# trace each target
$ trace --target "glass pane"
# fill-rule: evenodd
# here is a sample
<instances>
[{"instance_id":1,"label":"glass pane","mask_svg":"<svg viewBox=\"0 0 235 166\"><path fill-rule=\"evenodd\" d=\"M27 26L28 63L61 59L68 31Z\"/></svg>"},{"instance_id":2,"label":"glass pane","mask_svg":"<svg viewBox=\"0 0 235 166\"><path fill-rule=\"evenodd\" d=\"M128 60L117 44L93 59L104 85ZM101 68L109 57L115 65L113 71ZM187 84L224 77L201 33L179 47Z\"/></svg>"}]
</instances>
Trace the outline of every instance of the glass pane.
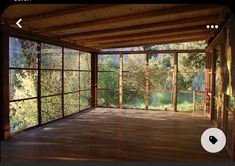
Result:
<instances>
[{"instance_id":1,"label":"glass pane","mask_svg":"<svg viewBox=\"0 0 235 166\"><path fill-rule=\"evenodd\" d=\"M60 94L61 92L62 83L61 82L61 72L59 71L43 71L45 70L41 71L41 95L44 96L56 94Z\"/></svg>"},{"instance_id":2,"label":"glass pane","mask_svg":"<svg viewBox=\"0 0 235 166\"><path fill-rule=\"evenodd\" d=\"M134 108L145 109L146 107L145 92L133 91L123 91L123 107L126 108Z\"/></svg>"},{"instance_id":3,"label":"glass pane","mask_svg":"<svg viewBox=\"0 0 235 166\"><path fill-rule=\"evenodd\" d=\"M98 71L118 71L120 65L119 60L119 55L117 54L115 55L98 55Z\"/></svg>"},{"instance_id":4,"label":"glass pane","mask_svg":"<svg viewBox=\"0 0 235 166\"><path fill-rule=\"evenodd\" d=\"M204 90L205 88L205 73L203 72L199 72L201 73L178 73L177 88L181 90Z\"/></svg>"},{"instance_id":5,"label":"glass pane","mask_svg":"<svg viewBox=\"0 0 235 166\"><path fill-rule=\"evenodd\" d=\"M173 60L174 56L175 55L169 54L148 54L149 66L149 71L152 72L164 72L162 71L171 72L169 71L173 72L174 62Z\"/></svg>"},{"instance_id":6,"label":"glass pane","mask_svg":"<svg viewBox=\"0 0 235 166\"><path fill-rule=\"evenodd\" d=\"M79 51L77 50L72 49L64 48L64 69L68 69L79 70Z\"/></svg>"},{"instance_id":7,"label":"glass pane","mask_svg":"<svg viewBox=\"0 0 235 166\"><path fill-rule=\"evenodd\" d=\"M124 54L123 57L123 71L135 72L136 73L143 72L145 71L146 63L146 54L129 54L131 55Z\"/></svg>"},{"instance_id":8,"label":"glass pane","mask_svg":"<svg viewBox=\"0 0 235 166\"><path fill-rule=\"evenodd\" d=\"M126 72L124 73L123 74L123 89L126 90L145 91L146 89L146 79L145 74L144 72L134 73Z\"/></svg>"},{"instance_id":9,"label":"glass pane","mask_svg":"<svg viewBox=\"0 0 235 166\"><path fill-rule=\"evenodd\" d=\"M187 91L189 92L178 92L177 97L177 110L180 111L193 111L193 92L191 91Z\"/></svg>"},{"instance_id":10,"label":"glass pane","mask_svg":"<svg viewBox=\"0 0 235 166\"><path fill-rule=\"evenodd\" d=\"M80 91L80 110L82 110L86 108L89 108L90 107L91 95L91 91L89 90L85 90L87 91Z\"/></svg>"},{"instance_id":11,"label":"glass pane","mask_svg":"<svg viewBox=\"0 0 235 166\"><path fill-rule=\"evenodd\" d=\"M119 81L119 73L117 72L98 72L98 88L105 89L118 89Z\"/></svg>"},{"instance_id":12,"label":"glass pane","mask_svg":"<svg viewBox=\"0 0 235 166\"><path fill-rule=\"evenodd\" d=\"M68 92L78 91L79 89L79 71L65 71L64 74L64 91L65 93Z\"/></svg>"},{"instance_id":13,"label":"glass pane","mask_svg":"<svg viewBox=\"0 0 235 166\"><path fill-rule=\"evenodd\" d=\"M129 72L124 72L123 75L123 89L126 90L143 91L147 88L145 88L146 84L145 67L146 69L146 55L144 54L132 54L128 55L127 54L123 55L123 70Z\"/></svg>"},{"instance_id":14,"label":"glass pane","mask_svg":"<svg viewBox=\"0 0 235 166\"><path fill-rule=\"evenodd\" d=\"M34 68L34 69L38 67L38 63L37 52L38 54L37 47L38 46L37 42L33 42L33 41L10 37L9 40L9 63L10 67L27 68Z\"/></svg>"},{"instance_id":15,"label":"glass pane","mask_svg":"<svg viewBox=\"0 0 235 166\"><path fill-rule=\"evenodd\" d=\"M173 73L169 72L163 72L161 73L149 73L149 89L150 91L163 90L172 90L173 88Z\"/></svg>"},{"instance_id":16,"label":"glass pane","mask_svg":"<svg viewBox=\"0 0 235 166\"><path fill-rule=\"evenodd\" d=\"M206 95L197 93L195 95L195 111L199 112L203 112L204 110L204 96Z\"/></svg>"},{"instance_id":17,"label":"glass pane","mask_svg":"<svg viewBox=\"0 0 235 166\"><path fill-rule=\"evenodd\" d=\"M71 94L65 94L64 97L64 114L65 116L79 111L79 93L73 93Z\"/></svg>"},{"instance_id":18,"label":"glass pane","mask_svg":"<svg viewBox=\"0 0 235 166\"><path fill-rule=\"evenodd\" d=\"M148 108L151 109L169 110L173 110L173 92L150 92L149 95L149 101Z\"/></svg>"},{"instance_id":19,"label":"glass pane","mask_svg":"<svg viewBox=\"0 0 235 166\"><path fill-rule=\"evenodd\" d=\"M41 99L41 103L42 107L41 109L42 117L42 123L45 123L53 120L58 119L62 117L61 100L61 95L57 96L49 97L46 97Z\"/></svg>"},{"instance_id":20,"label":"glass pane","mask_svg":"<svg viewBox=\"0 0 235 166\"><path fill-rule=\"evenodd\" d=\"M149 89L150 91L165 90L172 90L173 86L173 55L171 54L148 54L149 64Z\"/></svg>"},{"instance_id":21,"label":"glass pane","mask_svg":"<svg viewBox=\"0 0 235 166\"><path fill-rule=\"evenodd\" d=\"M33 70L15 70L11 69L13 70L9 70L9 86L10 100L19 99L21 99L35 97L37 96L37 79L38 75L37 71Z\"/></svg>"},{"instance_id":22,"label":"glass pane","mask_svg":"<svg viewBox=\"0 0 235 166\"><path fill-rule=\"evenodd\" d=\"M80 72L80 90L84 90L92 88L91 87L91 72Z\"/></svg>"},{"instance_id":23,"label":"glass pane","mask_svg":"<svg viewBox=\"0 0 235 166\"><path fill-rule=\"evenodd\" d=\"M42 43L41 46L41 68L44 69L62 69L62 48L58 46Z\"/></svg>"},{"instance_id":24,"label":"glass pane","mask_svg":"<svg viewBox=\"0 0 235 166\"><path fill-rule=\"evenodd\" d=\"M16 102L10 102L10 114L9 112L10 120L10 132L14 132L22 130L27 128L32 127L38 124L38 116L37 103L37 99L33 99L31 100L27 100Z\"/></svg>"},{"instance_id":25,"label":"glass pane","mask_svg":"<svg viewBox=\"0 0 235 166\"><path fill-rule=\"evenodd\" d=\"M90 72L91 68L91 54L89 53L84 52L80 52L80 70L89 70Z\"/></svg>"},{"instance_id":26,"label":"glass pane","mask_svg":"<svg viewBox=\"0 0 235 166\"><path fill-rule=\"evenodd\" d=\"M119 100L119 96L118 91L110 90L98 90L98 104L99 106L108 107L118 107Z\"/></svg>"},{"instance_id":27,"label":"glass pane","mask_svg":"<svg viewBox=\"0 0 235 166\"><path fill-rule=\"evenodd\" d=\"M202 70L206 69L205 68L205 60L206 56L205 53L179 53L178 56L178 70L181 72L187 71L188 72L194 72Z\"/></svg>"}]
</instances>

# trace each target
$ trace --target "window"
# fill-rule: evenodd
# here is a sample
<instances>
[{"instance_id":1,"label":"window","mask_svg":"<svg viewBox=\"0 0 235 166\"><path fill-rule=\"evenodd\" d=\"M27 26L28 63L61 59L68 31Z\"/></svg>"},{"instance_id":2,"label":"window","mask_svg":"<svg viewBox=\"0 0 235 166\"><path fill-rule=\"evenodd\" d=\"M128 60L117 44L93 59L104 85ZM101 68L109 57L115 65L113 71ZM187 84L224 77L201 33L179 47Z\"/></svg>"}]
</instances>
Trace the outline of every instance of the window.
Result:
<instances>
[{"instance_id":1,"label":"window","mask_svg":"<svg viewBox=\"0 0 235 166\"><path fill-rule=\"evenodd\" d=\"M159 109L166 110L164 109L172 110L173 108L172 101L173 103L173 63L174 65L173 59L174 55L172 54L149 54L148 57L148 69L149 73L148 77L149 83L149 99L148 97L149 102L148 105L149 109Z\"/></svg>"},{"instance_id":2,"label":"window","mask_svg":"<svg viewBox=\"0 0 235 166\"><path fill-rule=\"evenodd\" d=\"M193 91L200 90L205 90L205 70L204 72L205 66L205 57L206 57L205 53L182 53L178 54L178 74L177 87L178 91L177 98L177 109L180 111L193 111ZM200 97L200 102L202 99L202 97Z\"/></svg>"},{"instance_id":3,"label":"window","mask_svg":"<svg viewBox=\"0 0 235 166\"><path fill-rule=\"evenodd\" d=\"M115 55L98 55L98 104L99 106L112 107L117 107L118 105L119 98L118 94L119 82L119 70L120 64L119 55L117 54Z\"/></svg>"},{"instance_id":4,"label":"window","mask_svg":"<svg viewBox=\"0 0 235 166\"><path fill-rule=\"evenodd\" d=\"M27 128L32 127L38 124L37 92L38 72L37 70L38 66L38 43L29 40L25 40L11 37L9 39L9 82L10 106L10 110L9 114L10 120L10 131L15 132Z\"/></svg>"},{"instance_id":5,"label":"window","mask_svg":"<svg viewBox=\"0 0 235 166\"><path fill-rule=\"evenodd\" d=\"M80 52L80 109L85 109L90 107L91 97L91 55L90 53Z\"/></svg>"},{"instance_id":6,"label":"window","mask_svg":"<svg viewBox=\"0 0 235 166\"><path fill-rule=\"evenodd\" d=\"M72 49L45 43L38 42L11 37L9 39L9 84L10 104L9 108L10 122L10 132L15 132L39 125L39 121L43 124L54 120L62 118L64 112L64 116L70 115L83 109L90 107L91 89L91 54ZM41 119L38 118L40 113L41 115Z\"/></svg>"},{"instance_id":7,"label":"window","mask_svg":"<svg viewBox=\"0 0 235 166\"><path fill-rule=\"evenodd\" d=\"M146 94L145 96L146 84L145 70L146 68L146 54L124 54L123 57L123 106L126 108L145 108L145 100Z\"/></svg>"}]
</instances>

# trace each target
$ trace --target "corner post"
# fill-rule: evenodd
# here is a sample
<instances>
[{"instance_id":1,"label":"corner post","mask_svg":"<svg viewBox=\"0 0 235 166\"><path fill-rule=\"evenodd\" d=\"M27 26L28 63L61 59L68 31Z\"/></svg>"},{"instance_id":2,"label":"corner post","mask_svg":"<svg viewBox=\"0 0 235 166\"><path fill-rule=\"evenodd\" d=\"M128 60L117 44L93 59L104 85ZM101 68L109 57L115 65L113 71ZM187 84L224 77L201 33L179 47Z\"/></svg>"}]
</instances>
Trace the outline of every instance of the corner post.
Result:
<instances>
[{"instance_id":1,"label":"corner post","mask_svg":"<svg viewBox=\"0 0 235 166\"><path fill-rule=\"evenodd\" d=\"M0 96L2 103L0 106L1 120L1 138L2 140L6 140L10 139L10 131L9 114L10 110L9 109L9 39L8 26L4 24L5 25L1 25L1 36L2 46L1 53L2 57L3 57L1 61L1 66L0 64L2 71L0 72L1 78L1 83L2 91Z\"/></svg>"},{"instance_id":2,"label":"corner post","mask_svg":"<svg viewBox=\"0 0 235 166\"><path fill-rule=\"evenodd\" d=\"M122 109L123 105L123 55L121 52L120 55L119 59L120 63L119 76L119 109Z\"/></svg>"},{"instance_id":3,"label":"corner post","mask_svg":"<svg viewBox=\"0 0 235 166\"><path fill-rule=\"evenodd\" d=\"M173 82L173 111L176 112L177 112L177 83L178 67L178 54L176 51L174 54L174 67Z\"/></svg>"},{"instance_id":4,"label":"corner post","mask_svg":"<svg viewBox=\"0 0 235 166\"><path fill-rule=\"evenodd\" d=\"M98 85L97 81L98 75L98 54L96 52L92 52L91 55L91 107L95 108L97 105L97 91Z\"/></svg>"},{"instance_id":5,"label":"corner post","mask_svg":"<svg viewBox=\"0 0 235 166\"><path fill-rule=\"evenodd\" d=\"M148 103L149 89L149 69L148 71L149 67L149 61L148 54L146 54L146 67L145 71L146 79L146 99L145 97L146 101L146 110L148 110Z\"/></svg>"}]
</instances>

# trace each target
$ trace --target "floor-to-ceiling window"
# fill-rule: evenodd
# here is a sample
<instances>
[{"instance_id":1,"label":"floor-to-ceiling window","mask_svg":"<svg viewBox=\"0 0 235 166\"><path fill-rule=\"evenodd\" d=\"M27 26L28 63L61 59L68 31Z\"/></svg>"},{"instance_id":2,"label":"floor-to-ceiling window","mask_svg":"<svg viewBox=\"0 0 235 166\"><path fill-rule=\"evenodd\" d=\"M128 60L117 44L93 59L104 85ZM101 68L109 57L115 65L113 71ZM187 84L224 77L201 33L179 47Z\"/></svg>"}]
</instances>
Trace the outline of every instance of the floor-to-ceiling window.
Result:
<instances>
[{"instance_id":1,"label":"floor-to-ceiling window","mask_svg":"<svg viewBox=\"0 0 235 166\"><path fill-rule=\"evenodd\" d=\"M9 37L9 82L10 104L10 110L9 114L10 120L10 131L14 132L49 122L77 112L80 110L90 107L91 89L91 54L77 50L60 46L13 37Z\"/></svg>"}]
</instances>

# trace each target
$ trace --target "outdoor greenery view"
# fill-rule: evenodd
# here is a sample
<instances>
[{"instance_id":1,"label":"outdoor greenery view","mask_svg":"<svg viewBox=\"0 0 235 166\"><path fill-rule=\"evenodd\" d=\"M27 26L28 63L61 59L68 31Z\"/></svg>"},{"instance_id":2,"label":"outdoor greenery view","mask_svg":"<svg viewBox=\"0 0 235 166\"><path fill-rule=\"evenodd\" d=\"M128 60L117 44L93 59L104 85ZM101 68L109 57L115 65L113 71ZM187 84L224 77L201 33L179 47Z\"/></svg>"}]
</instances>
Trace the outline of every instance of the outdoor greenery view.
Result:
<instances>
[{"instance_id":1,"label":"outdoor greenery view","mask_svg":"<svg viewBox=\"0 0 235 166\"><path fill-rule=\"evenodd\" d=\"M84 109L90 107L91 93L91 54L72 49L44 43L10 37L9 40L9 81L10 103L10 124L11 132L17 131L55 120L74 113ZM149 83L148 88L148 105L149 109L172 109L173 93L173 78L174 54L124 54L120 63L120 55L98 55L98 106L111 107L118 107L119 103L119 89L120 65L122 68L122 74L123 82L122 86L123 92L123 108L146 108L146 79ZM185 111L189 111L193 110L192 95L193 90L204 90L204 82L205 54L198 54L192 53L190 54L178 54L179 71L178 76L178 110ZM205 48L205 42L194 43L157 46L147 47L143 47L144 50L165 49L182 49ZM148 61L148 73L146 73L146 65ZM202 101L204 96L199 97Z\"/></svg>"},{"instance_id":2,"label":"outdoor greenery view","mask_svg":"<svg viewBox=\"0 0 235 166\"><path fill-rule=\"evenodd\" d=\"M119 55L98 55L98 106L114 107L118 107L119 91L118 93L119 83L120 64L123 65L123 86L122 84L123 92L123 107L128 108L140 108L145 109L146 105L146 80L148 79L149 84L148 89L149 90L148 97L148 109L164 109L173 110L173 78L174 54L123 54L123 63L120 62ZM182 53L178 55L178 77L177 84L178 88L177 107L178 111L193 111L193 90L204 90L205 86L205 53ZM132 50L149 50L180 49L204 49L206 46L205 42L194 42L192 43L173 44L167 45L157 46L138 48ZM204 95L199 94L195 96L197 101L203 102L204 98ZM146 74L146 65L148 59L148 78Z\"/></svg>"},{"instance_id":3,"label":"outdoor greenery view","mask_svg":"<svg viewBox=\"0 0 235 166\"><path fill-rule=\"evenodd\" d=\"M9 66L10 68L9 75L10 109L10 128L11 132L17 131L37 125L40 123L45 123L63 117L63 111L65 116L69 115L83 109L90 107L90 82L91 68L90 64L91 60L91 54L72 49L59 47L59 46L11 37L9 39Z\"/></svg>"}]
</instances>

